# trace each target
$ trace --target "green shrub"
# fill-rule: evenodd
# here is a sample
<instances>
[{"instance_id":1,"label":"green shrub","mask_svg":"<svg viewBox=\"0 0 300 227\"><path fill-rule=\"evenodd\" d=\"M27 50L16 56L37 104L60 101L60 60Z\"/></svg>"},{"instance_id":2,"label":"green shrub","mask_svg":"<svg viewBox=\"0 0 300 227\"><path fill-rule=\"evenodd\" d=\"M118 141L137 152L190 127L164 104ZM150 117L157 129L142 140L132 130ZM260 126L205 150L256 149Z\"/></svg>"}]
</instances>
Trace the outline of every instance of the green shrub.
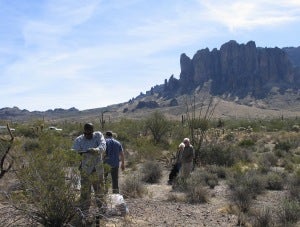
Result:
<instances>
[{"instance_id":1,"label":"green shrub","mask_svg":"<svg viewBox=\"0 0 300 227\"><path fill-rule=\"evenodd\" d=\"M266 176L266 180L267 184L266 189L273 190L282 190L284 186L284 180L281 174L280 174L276 172L269 172Z\"/></svg>"},{"instance_id":2,"label":"green shrub","mask_svg":"<svg viewBox=\"0 0 300 227\"><path fill-rule=\"evenodd\" d=\"M62 226L68 224L76 213L77 193L73 186L79 180L74 173L70 180L66 181L66 175L65 168L70 163L78 161L78 157L71 151L56 150L49 153L37 150L36 151L28 153L27 160L27 165L17 172L17 176L22 186L22 190L23 200L12 197L12 202L17 211L21 211L25 218L45 226Z\"/></svg>"},{"instance_id":3,"label":"green shrub","mask_svg":"<svg viewBox=\"0 0 300 227\"><path fill-rule=\"evenodd\" d=\"M285 199L282 203L280 208L279 217L280 222L285 226L286 226L289 224L295 223L300 220L300 203L297 201Z\"/></svg>"},{"instance_id":4,"label":"green shrub","mask_svg":"<svg viewBox=\"0 0 300 227\"><path fill-rule=\"evenodd\" d=\"M207 171L217 175L218 178L226 178L227 172L227 168L223 166L211 165L209 165L205 168L207 168Z\"/></svg>"},{"instance_id":5,"label":"green shrub","mask_svg":"<svg viewBox=\"0 0 300 227\"><path fill-rule=\"evenodd\" d=\"M289 152L289 151L292 147L292 143L291 145L290 141L278 141L275 145L275 150L282 150L288 152Z\"/></svg>"},{"instance_id":6,"label":"green shrub","mask_svg":"<svg viewBox=\"0 0 300 227\"><path fill-rule=\"evenodd\" d=\"M234 164L235 160L235 159L234 155L232 151L232 147L229 147L223 144L223 145L220 144L216 145L210 144L209 146L203 147L200 153L200 159L202 163L211 165L216 164L214 165L227 166L231 166Z\"/></svg>"},{"instance_id":7,"label":"green shrub","mask_svg":"<svg viewBox=\"0 0 300 227\"><path fill-rule=\"evenodd\" d=\"M271 169L272 166L275 166L278 160L278 159L273 152L266 152L268 153L263 153L261 157L260 157L258 162L259 166L259 169L261 173L268 173Z\"/></svg>"},{"instance_id":8,"label":"green shrub","mask_svg":"<svg viewBox=\"0 0 300 227\"><path fill-rule=\"evenodd\" d=\"M295 168L294 164L290 161L287 161L284 166L285 170L290 173L292 173L293 172Z\"/></svg>"},{"instance_id":9,"label":"green shrub","mask_svg":"<svg viewBox=\"0 0 300 227\"><path fill-rule=\"evenodd\" d=\"M299 202L300 204L300 168L293 173L289 181L288 189L289 191L289 195L292 200L295 200Z\"/></svg>"},{"instance_id":10,"label":"green shrub","mask_svg":"<svg viewBox=\"0 0 300 227\"><path fill-rule=\"evenodd\" d=\"M286 156L287 152L283 150L279 149L275 149L274 152L275 155L279 158L284 158Z\"/></svg>"},{"instance_id":11,"label":"green shrub","mask_svg":"<svg viewBox=\"0 0 300 227\"><path fill-rule=\"evenodd\" d=\"M23 125L25 126L19 126L16 130L16 135L20 137L23 136L29 138L37 138L38 136L38 134L34 128L27 125Z\"/></svg>"},{"instance_id":12,"label":"green shrub","mask_svg":"<svg viewBox=\"0 0 300 227\"><path fill-rule=\"evenodd\" d=\"M78 182L78 174L75 170L79 165L80 156L71 150L69 140L59 135L51 135L47 132L39 131L35 138L22 137L18 142L18 146L21 150L15 150L14 158L15 162L14 168L17 180L21 184L20 191L16 194L12 195L9 199L9 204L14 207L13 211L10 215L15 216L16 220L28 222L35 226L39 224L45 226L61 226L68 225L75 214L76 214L78 193L74 188ZM68 172L67 178L67 169L73 170ZM16 221L15 225L20 224ZM23 149L28 152L23 152Z\"/></svg>"},{"instance_id":13,"label":"green shrub","mask_svg":"<svg viewBox=\"0 0 300 227\"><path fill-rule=\"evenodd\" d=\"M201 183L204 184L208 185L212 190L217 184L218 186L218 178L216 174L209 172L205 170L201 170L199 169L195 171L194 172L191 177L192 180L197 181L201 184Z\"/></svg>"},{"instance_id":14,"label":"green shrub","mask_svg":"<svg viewBox=\"0 0 300 227\"><path fill-rule=\"evenodd\" d=\"M158 183L160 180L162 176L162 169L161 164L155 161L145 161L147 162L143 163L141 170L142 176L142 181L146 182L147 183Z\"/></svg>"},{"instance_id":15,"label":"green shrub","mask_svg":"<svg viewBox=\"0 0 300 227\"><path fill-rule=\"evenodd\" d=\"M246 186L248 186L251 191L251 192L255 198L256 194L257 195L261 194L264 190L266 185L266 182L264 176L259 173L259 171L253 170L249 170L245 175L245 182L244 182Z\"/></svg>"},{"instance_id":16,"label":"green shrub","mask_svg":"<svg viewBox=\"0 0 300 227\"><path fill-rule=\"evenodd\" d=\"M161 112L155 111L155 112L150 115L150 116L146 118L145 123L146 129L147 129L151 132L153 139L154 143L157 144L163 141L165 138L168 132L170 131L171 125L169 121Z\"/></svg>"},{"instance_id":17,"label":"green shrub","mask_svg":"<svg viewBox=\"0 0 300 227\"><path fill-rule=\"evenodd\" d=\"M137 155L136 158L140 160L147 159L158 159L161 155L161 153L159 147L153 144L151 141L141 137L136 139L134 144L133 145L133 149L137 151Z\"/></svg>"},{"instance_id":18,"label":"green shrub","mask_svg":"<svg viewBox=\"0 0 300 227\"><path fill-rule=\"evenodd\" d=\"M24 151L29 152L27 151L32 151L40 149L40 144L38 140L36 139L27 139L24 143L23 147Z\"/></svg>"},{"instance_id":19,"label":"green shrub","mask_svg":"<svg viewBox=\"0 0 300 227\"><path fill-rule=\"evenodd\" d=\"M239 142L239 146L244 147L254 146L255 144L255 142L251 139L243 139L243 140Z\"/></svg>"}]
</instances>

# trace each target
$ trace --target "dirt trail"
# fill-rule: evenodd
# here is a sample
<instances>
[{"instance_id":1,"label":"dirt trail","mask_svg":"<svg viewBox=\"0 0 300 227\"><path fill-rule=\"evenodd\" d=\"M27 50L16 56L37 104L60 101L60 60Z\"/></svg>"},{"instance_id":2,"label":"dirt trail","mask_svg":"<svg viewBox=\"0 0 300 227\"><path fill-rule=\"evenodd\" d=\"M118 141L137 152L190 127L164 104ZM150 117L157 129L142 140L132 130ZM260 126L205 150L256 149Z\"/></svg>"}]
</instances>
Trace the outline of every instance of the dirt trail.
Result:
<instances>
[{"instance_id":1,"label":"dirt trail","mask_svg":"<svg viewBox=\"0 0 300 227\"><path fill-rule=\"evenodd\" d=\"M168 175L169 173L166 169L161 180L158 184L147 185L148 194L142 198L132 199L125 199L129 209L129 215L125 218L114 219L108 226L185 226L227 226L236 226L237 222L237 218L235 215L227 213L228 203L228 192L227 187L224 182L220 182L220 184L213 189L210 189L210 202L203 204L190 204L182 201L180 202L170 201L170 194L177 194L181 194L172 190L172 186L167 185Z\"/></svg>"}]
</instances>

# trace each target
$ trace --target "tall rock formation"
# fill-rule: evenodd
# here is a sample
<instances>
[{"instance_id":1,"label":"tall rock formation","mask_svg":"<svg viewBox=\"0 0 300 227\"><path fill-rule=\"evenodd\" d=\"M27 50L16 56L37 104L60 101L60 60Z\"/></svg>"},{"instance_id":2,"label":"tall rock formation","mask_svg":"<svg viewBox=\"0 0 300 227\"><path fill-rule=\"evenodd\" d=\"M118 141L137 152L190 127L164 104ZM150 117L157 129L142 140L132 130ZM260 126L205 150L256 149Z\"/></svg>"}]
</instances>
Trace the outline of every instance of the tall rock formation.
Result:
<instances>
[{"instance_id":1,"label":"tall rock formation","mask_svg":"<svg viewBox=\"0 0 300 227\"><path fill-rule=\"evenodd\" d=\"M272 87L277 86L283 91L288 88L295 89L300 89L300 70L293 65L287 54L283 49L277 48L257 48L255 42L251 41L246 44L239 44L235 41L229 41L221 46L220 50L214 49L211 52L208 48L200 50L191 59L185 54L181 54L180 61L181 71L177 91L178 94L189 93L196 87L201 86L206 82L211 80L211 94L216 95L229 94L240 97L250 95L256 98L261 98L266 96ZM168 86L168 81L165 83L165 92L169 93L168 88L173 86ZM169 82L173 84L176 82L173 77Z\"/></svg>"}]
</instances>

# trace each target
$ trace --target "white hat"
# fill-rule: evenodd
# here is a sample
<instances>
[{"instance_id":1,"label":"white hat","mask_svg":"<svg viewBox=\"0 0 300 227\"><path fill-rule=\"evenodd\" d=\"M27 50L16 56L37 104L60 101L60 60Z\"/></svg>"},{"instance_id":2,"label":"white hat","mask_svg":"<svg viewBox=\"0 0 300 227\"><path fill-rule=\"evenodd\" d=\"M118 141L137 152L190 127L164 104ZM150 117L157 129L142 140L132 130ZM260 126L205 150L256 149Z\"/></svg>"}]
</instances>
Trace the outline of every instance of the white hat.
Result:
<instances>
[{"instance_id":1,"label":"white hat","mask_svg":"<svg viewBox=\"0 0 300 227\"><path fill-rule=\"evenodd\" d=\"M180 143L179 148L184 148L185 146L185 144L184 143Z\"/></svg>"}]
</instances>

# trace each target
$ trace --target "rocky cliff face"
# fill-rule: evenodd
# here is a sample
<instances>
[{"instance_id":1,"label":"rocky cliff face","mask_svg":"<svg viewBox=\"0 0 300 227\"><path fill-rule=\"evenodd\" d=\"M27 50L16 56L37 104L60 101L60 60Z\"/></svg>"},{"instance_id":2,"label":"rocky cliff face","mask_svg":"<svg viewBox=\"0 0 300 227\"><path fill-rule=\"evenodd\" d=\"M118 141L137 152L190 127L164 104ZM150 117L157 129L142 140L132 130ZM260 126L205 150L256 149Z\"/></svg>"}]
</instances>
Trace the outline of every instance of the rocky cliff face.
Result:
<instances>
[{"instance_id":1,"label":"rocky cliff face","mask_svg":"<svg viewBox=\"0 0 300 227\"><path fill-rule=\"evenodd\" d=\"M298 47L286 47L282 49L287 53L287 54L291 60L291 61L295 66L300 67L300 46Z\"/></svg>"},{"instance_id":2,"label":"rocky cliff face","mask_svg":"<svg viewBox=\"0 0 300 227\"><path fill-rule=\"evenodd\" d=\"M277 48L257 48L255 42L251 41L246 44L239 44L235 41L229 41L221 46L220 50L214 49L211 52L208 48L200 50L191 59L183 53L180 58L181 72L177 87L177 93L180 94L191 92L195 88L202 85L206 82L211 80L211 93L214 95L228 94L240 97L244 97L250 95L256 98L261 98L266 96L272 87L278 87L283 91L289 88L296 89L300 89L300 70L293 65L288 55L283 49ZM172 80L165 82L164 92L170 93L170 88L175 86L168 86L175 83L173 76Z\"/></svg>"}]
</instances>

